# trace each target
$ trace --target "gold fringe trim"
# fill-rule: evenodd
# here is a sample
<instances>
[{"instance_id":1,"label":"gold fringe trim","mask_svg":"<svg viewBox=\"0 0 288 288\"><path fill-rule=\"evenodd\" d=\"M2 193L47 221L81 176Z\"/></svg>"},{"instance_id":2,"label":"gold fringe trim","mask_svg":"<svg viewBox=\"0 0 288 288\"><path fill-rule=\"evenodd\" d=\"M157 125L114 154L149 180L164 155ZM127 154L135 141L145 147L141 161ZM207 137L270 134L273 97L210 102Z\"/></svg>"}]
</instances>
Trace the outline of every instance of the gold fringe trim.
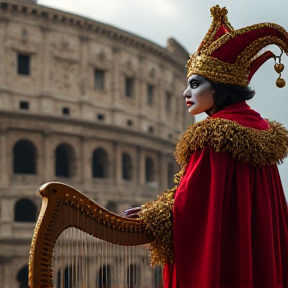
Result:
<instances>
[{"instance_id":1,"label":"gold fringe trim","mask_svg":"<svg viewBox=\"0 0 288 288\"><path fill-rule=\"evenodd\" d=\"M288 145L288 132L283 125L276 122L269 122L270 128L266 130L261 130L245 127L233 121L220 118L208 118L200 122L192 125L191 124L177 144L175 152L176 159L181 167L186 167L193 152L199 149L211 148L217 152L229 152L232 156L240 161L256 166L268 165L277 163L280 164L287 155Z\"/></svg>"},{"instance_id":2,"label":"gold fringe trim","mask_svg":"<svg viewBox=\"0 0 288 288\"><path fill-rule=\"evenodd\" d=\"M171 264L174 263L174 256L172 238L173 225L172 222L172 213L173 209L174 199L175 192L179 184L183 174L183 170L176 174L174 179L175 185L173 189L165 191L161 196L157 196L157 200L146 204L141 207L142 209L139 215L140 217L146 225L147 232L152 232L154 237L154 242L150 243L151 257L151 266L158 265L169 263Z\"/></svg>"}]
</instances>

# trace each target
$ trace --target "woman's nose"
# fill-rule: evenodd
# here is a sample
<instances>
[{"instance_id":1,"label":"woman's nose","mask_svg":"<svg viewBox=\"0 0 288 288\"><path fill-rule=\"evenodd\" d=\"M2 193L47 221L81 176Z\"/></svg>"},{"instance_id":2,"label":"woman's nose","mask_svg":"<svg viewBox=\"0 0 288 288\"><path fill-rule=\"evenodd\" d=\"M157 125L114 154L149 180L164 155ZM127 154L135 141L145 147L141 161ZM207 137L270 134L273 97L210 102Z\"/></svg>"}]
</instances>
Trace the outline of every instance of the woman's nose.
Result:
<instances>
[{"instance_id":1,"label":"woman's nose","mask_svg":"<svg viewBox=\"0 0 288 288\"><path fill-rule=\"evenodd\" d=\"M183 97L187 98L191 98L191 93L189 88L186 88L184 92L183 93Z\"/></svg>"}]
</instances>

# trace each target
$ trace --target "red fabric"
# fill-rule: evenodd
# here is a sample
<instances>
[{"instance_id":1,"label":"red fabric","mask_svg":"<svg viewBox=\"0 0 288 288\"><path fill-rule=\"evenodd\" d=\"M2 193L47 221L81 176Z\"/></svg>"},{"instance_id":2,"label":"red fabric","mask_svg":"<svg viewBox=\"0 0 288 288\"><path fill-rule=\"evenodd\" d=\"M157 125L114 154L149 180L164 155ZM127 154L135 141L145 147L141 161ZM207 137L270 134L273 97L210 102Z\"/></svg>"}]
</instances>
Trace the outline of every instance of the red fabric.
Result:
<instances>
[{"instance_id":1,"label":"red fabric","mask_svg":"<svg viewBox=\"0 0 288 288\"><path fill-rule=\"evenodd\" d=\"M237 58L244 50L250 44L256 40L268 36L274 36L281 39L286 43L288 43L287 36L282 33L278 29L271 27L264 27L262 28L254 29L238 35L232 38L227 42L214 51L210 56L217 58L217 59L227 63L234 64Z\"/></svg>"},{"instance_id":2,"label":"red fabric","mask_svg":"<svg viewBox=\"0 0 288 288\"><path fill-rule=\"evenodd\" d=\"M267 51L260 56L254 60L250 66L250 70L248 78L248 82L250 82L253 76L256 72L268 59L273 58L275 57L274 53L271 52L271 51Z\"/></svg>"},{"instance_id":3,"label":"red fabric","mask_svg":"<svg viewBox=\"0 0 288 288\"><path fill-rule=\"evenodd\" d=\"M173 214L173 241L175 256L175 265L165 265L164 274L164 288L288 288L288 216L287 205L276 165L257 167L243 163L231 157L230 153L222 152L216 152L211 149L205 149L194 152L176 193ZM266 120L244 103L229 106L220 112L212 116L236 121L244 126L261 129L267 129L268 125Z\"/></svg>"},{"instance_id":4,"label":"red fabric","mask_svg":"<svg viewBox=\"0 0 288 288\"><path fill-rule=\"evenodd\" d=\"M213 41L214 41L225 34L226 34L230 32L226 26L222 23L218 30L217 31L213 39Z\"/></svg>"}]
</instances>

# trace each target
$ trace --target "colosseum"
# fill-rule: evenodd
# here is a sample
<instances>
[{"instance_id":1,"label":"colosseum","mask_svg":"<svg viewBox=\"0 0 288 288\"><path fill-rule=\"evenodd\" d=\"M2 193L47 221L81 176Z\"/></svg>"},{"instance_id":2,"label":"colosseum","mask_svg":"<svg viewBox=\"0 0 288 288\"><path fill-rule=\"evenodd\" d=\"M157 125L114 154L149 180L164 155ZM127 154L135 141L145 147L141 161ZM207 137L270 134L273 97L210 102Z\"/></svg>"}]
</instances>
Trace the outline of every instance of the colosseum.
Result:
<instances>
[{"instance_id":1,"label":"colosseum","mask_svg":"<svg viewBox=\"0 0 288 288\"><path fill-rule=\"evenodd\" d=\"M37 191L40 185L49 181L60 181L73 186L110 211L121 214L127 208L149 201L162 191L173 185L173 175L178 169L173 156L175 144L180 135L193 120L186 111L185 103L179 99L185 85L185 64L189 55L175 39L168 39L166 47L161 47L140 37L102 23L39 5L34 0L0 0L0 7L0 108L0 242L0 287L7 288L27 287L27 268L30 244L41 203Z\"/></svg>"}]
</instances>

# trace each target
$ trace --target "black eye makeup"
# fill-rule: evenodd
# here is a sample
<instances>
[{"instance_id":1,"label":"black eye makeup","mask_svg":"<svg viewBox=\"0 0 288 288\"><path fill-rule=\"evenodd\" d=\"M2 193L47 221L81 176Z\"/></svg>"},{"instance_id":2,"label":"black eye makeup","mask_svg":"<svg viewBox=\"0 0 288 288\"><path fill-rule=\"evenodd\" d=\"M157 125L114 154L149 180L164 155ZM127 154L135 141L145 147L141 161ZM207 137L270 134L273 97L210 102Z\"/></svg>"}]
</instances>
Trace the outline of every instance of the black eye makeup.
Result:
<instances>
[{"instance_id":1,"label":"black eye makeup","mask_svg":"<svg viewBox=\"0 0 288 288\"><path fill-rule=\"evenodd\" d=\"M199 75L193 75L190 79L189 84L192 89L196 89L197 88L202 84L207 81L205 78Z\"/></svg>"},{"instance_id":2,"label":"black eye makeup","mask_svg":"<svg viewBox=\"0 0 288 288\"><path fill-rule=\"evenodd\" d=\"M201 83L198 83L200 82L194 79L192 79L189 83L191 88L194 89L198 88Z\"/></svg>"}]
</instances>

